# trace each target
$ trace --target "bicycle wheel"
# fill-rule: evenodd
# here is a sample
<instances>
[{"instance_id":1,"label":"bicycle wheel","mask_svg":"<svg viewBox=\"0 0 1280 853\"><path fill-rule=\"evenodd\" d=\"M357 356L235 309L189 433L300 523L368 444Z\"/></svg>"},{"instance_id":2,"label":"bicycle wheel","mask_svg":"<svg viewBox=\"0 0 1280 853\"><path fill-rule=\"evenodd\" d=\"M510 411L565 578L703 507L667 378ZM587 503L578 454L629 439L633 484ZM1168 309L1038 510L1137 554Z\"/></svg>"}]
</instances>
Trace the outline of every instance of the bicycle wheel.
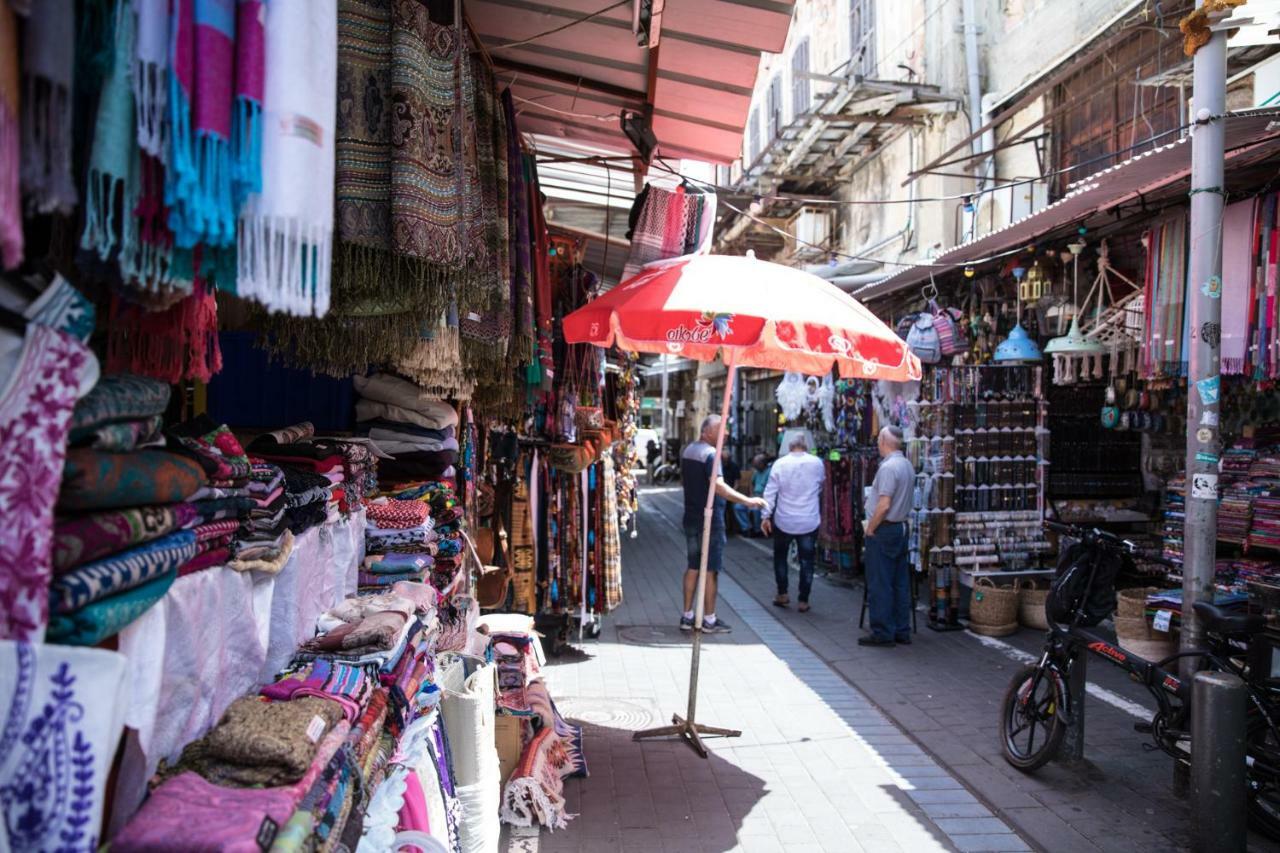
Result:
<instances>
[{"instance_id":1,"label":"bicycle wheel","mask_svg":"<svg viewBox=\"0 0 1280 853\"><path fill-rule=\"evenodd\" d=\"M1011 681L1003 699L1001 718L1001 737L1005 759L1014 767L1025 772L1037 770L1056 756L1065 735L1066 726L1060 712L1064 705L1063 686L1055 671L1029 664L1018 672Z\"/></svg>"},{"instance_id":2,"label":"bicycle wheel","mask_svg":"<svg viewBox=\"0 0 1280 853\"><path fill-rule=\"evenodd\" d=\"M1272 839L1280 839L1280 779L1268 771L1262 769L1262 765L1273 766L1280 747L1267 726L1253 726L1248 734L1247 753L1259 762L1247 771L1247 788L1249 823L1252 828Z\"/></svg>"}]
</instances>

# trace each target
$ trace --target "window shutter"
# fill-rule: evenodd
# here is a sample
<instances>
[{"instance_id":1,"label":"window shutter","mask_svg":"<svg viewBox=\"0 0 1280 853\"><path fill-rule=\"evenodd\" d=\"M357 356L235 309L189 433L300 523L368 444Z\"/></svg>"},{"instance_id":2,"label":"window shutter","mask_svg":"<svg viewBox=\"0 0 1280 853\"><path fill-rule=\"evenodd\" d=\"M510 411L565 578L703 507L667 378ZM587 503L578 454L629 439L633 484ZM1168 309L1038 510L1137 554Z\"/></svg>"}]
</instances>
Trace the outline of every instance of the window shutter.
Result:
<instances>
[{"instance_id":1,"label":"window shutter","mask_svg":"<svg viewBox=\"0 0 1280 853\"><path fill-rule=\"evenodd\" d=\"M793 116L799 116L807 112L810 107L810 81L805 75L809 70L809 42L805 38L796 45L792 58L792 108Z\"/></svg>"}]
</instances>

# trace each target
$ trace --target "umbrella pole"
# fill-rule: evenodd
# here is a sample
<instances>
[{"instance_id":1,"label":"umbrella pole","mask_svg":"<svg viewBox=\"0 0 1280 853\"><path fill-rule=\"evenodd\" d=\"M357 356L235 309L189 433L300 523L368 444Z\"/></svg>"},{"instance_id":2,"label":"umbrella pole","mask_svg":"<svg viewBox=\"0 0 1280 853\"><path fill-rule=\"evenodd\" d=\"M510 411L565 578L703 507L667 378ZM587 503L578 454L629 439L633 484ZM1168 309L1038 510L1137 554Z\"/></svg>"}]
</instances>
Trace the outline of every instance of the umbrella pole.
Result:
<instances>
[{"instance_id":1,"label":"umbrella pole","mask_svg":"<svg viewBox=\"0 0 1280 853\"><path fill-rule=\"evenodd\" d=\"M696 722L696 711L706 580L712 522L716 492L715 485L720 476L721 460L731 394L737 368L726 358L727 372L709 490L704 513L700 562L694 600L695 609L687 716L682 719L678 714L672 716L672 725L633 733L633 741L657 737L680 736L703 758L707 758L708 752L701 738L706 736L719 737L739 737L742 731L702 725Z\"/></svg>"}]
</instances>

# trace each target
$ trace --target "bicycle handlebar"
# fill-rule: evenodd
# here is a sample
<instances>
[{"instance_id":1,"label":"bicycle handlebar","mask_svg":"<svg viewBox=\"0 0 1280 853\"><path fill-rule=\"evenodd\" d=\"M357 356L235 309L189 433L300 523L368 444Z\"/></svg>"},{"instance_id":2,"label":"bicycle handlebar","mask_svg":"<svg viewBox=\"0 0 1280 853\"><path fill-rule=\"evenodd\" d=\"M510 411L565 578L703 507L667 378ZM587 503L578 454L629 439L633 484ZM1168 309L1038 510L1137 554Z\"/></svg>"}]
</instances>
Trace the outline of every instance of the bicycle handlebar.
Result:
<instances>
[{"instance_id":1,"label":"bicycle handlebar","mask_svg":"<svg viewBox=\"0 0 1280 853\"><path fill-rule=\"evenodd\" d=\"M1156 553L1142 551L1136 543L1095 527L1089 528L1067 524L1047 519L1043 522L1046 529L1075 538L1087 543L1095 543L1120 549L1133 556L1170 567L1178 568L1176 563Z\"/></svg>"}]
</instances>

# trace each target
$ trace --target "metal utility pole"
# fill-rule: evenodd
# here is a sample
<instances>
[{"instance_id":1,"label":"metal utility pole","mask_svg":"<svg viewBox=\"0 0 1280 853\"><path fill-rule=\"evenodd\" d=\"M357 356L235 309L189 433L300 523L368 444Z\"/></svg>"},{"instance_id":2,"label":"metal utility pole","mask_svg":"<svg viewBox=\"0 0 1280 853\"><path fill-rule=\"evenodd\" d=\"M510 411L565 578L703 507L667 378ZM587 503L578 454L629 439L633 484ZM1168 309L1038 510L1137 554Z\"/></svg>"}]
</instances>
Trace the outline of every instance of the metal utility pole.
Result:
<instances>
[{"instance_id":1,"label":"metal utility pole","mask_svg":"<svg viewBox=\"0 0 1280 853\"><path fill-rule=\"evenodd\" d=\"M1202 647L1204 631L1192 609L1195 601L1213 599L1217 516L1217 503L1220 445L1219 422L1221 384L1220 355L1222 300L1222 220L1224 204L1224 122L1226 79L1226 33L1214 32L1210 40L1194 54L1193 103L1195 122L1192 132L1192 165L1190 187L1190 253L1187 286L1190 340L1186 441L1186 493L1181 650ZM1182 675L1188 679L1197 667L1198 658L1183 658Z\"/></svg>"}]
</instances>

